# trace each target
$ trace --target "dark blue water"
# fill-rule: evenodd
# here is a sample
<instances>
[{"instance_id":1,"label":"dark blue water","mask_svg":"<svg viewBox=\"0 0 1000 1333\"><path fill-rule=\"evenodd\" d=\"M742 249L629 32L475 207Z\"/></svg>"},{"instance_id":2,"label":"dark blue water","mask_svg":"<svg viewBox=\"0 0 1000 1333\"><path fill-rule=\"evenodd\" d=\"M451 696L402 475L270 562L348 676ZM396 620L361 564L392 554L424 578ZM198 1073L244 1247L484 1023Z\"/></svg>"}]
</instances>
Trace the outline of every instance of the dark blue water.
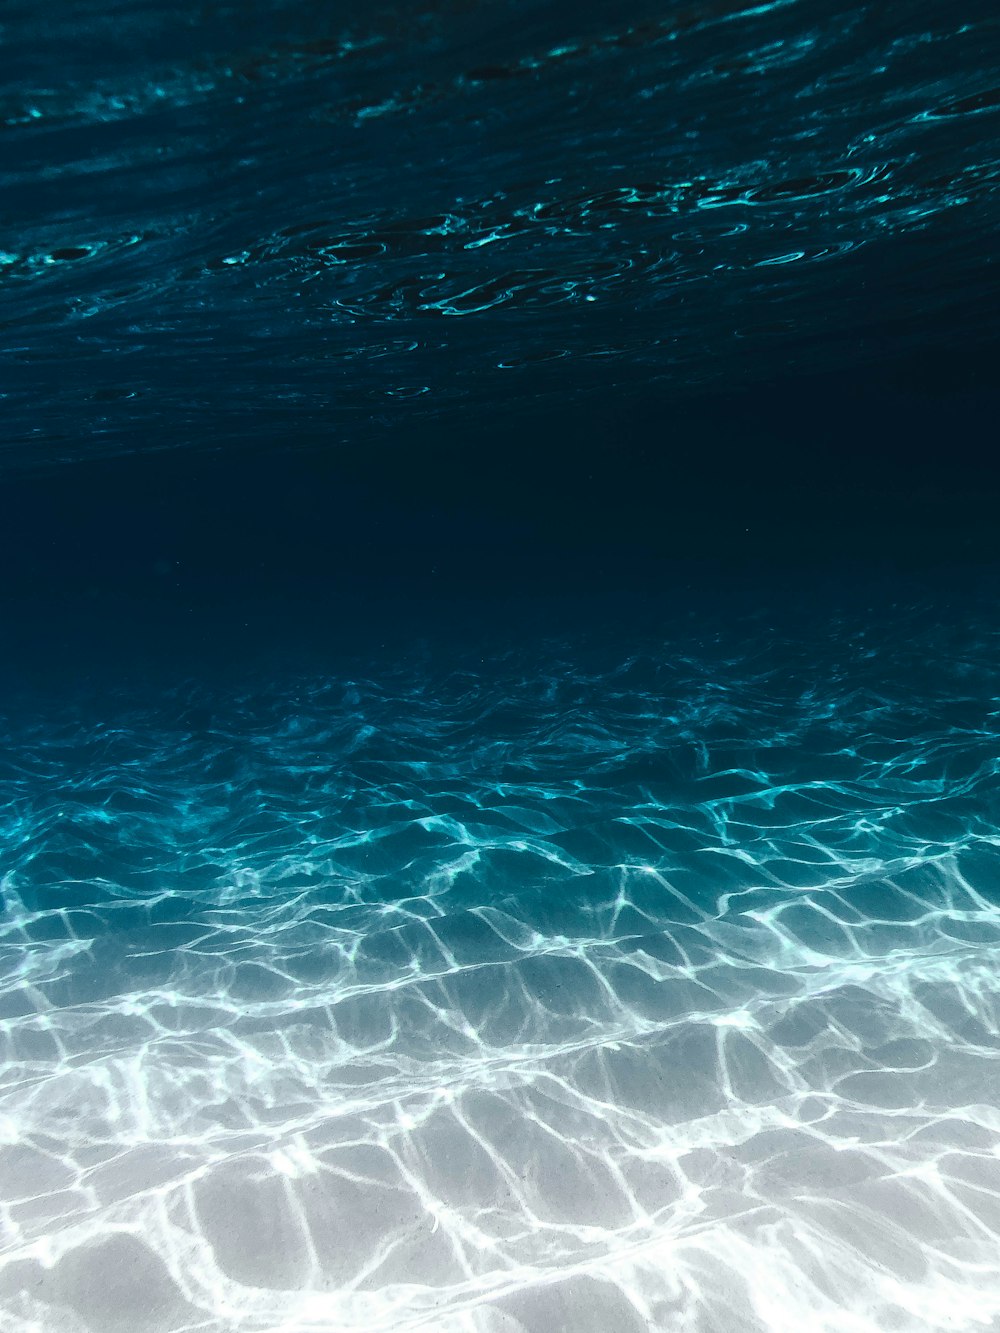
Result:
<instances>
[{"instance_id":1,"label":"dark blue water","mask_svg":"<svg viewBox=\"0 0 1000 1333\"><path fill-rule=\"evenodd\" d=\"M66 0L45 11L10 0L0 23L0 1325L14 1333L559 1333L919 1333L1000 1327L1000 527L997 226L1000 171L1000 17L989 3L661 2L202 5Z\"/></svg>"},{"instance_id":2,"label":"dark blue water","mask_svg":"<svg viewBox=\"0 0 1000 1333\"><path fill-rule=\"evenodd\" d=\"M514 398L564 408L567 395L629 393L639 386L704 392L794 369L853 371L941 343L965 361L995 341L998 82L998 16L989 0L848 4L822 0L584 3L313 4L168 6L138 1L64 0L47 11L12 0L5 9L2 56L5 455L18 464L92 455L273 440L355 444L429 420L445 431L461 416L466 429Z\"/></svg>"}]
</instances>

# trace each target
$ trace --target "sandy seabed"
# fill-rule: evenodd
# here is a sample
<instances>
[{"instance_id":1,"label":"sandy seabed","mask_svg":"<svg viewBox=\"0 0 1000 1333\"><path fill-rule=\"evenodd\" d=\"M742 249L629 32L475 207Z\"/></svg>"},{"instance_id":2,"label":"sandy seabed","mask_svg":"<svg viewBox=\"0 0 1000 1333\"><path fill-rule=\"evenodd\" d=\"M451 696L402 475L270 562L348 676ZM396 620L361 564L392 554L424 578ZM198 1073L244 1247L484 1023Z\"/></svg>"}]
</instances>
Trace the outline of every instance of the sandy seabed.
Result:
<instances>
[{"instance_id":1,"label":"sandy seabed","mask_svg":"<svg viewBox=\"0 0 1000 1333\"><path fill-rule=\"evenodd\" d=\"M229 693L201 684L145 696L133 689L99 708L82 695L10 712L0 783L5 870L0 948L0 1312L9 1333L298 1333L436 1328L441 1333L682 1330L700 1333L994 1329L1000 1326L1000 971L997 633L980 628L942 643L940 627L916 611L904 629L845 620L818 645L759 625L754 635L642 645L610 662L552 642L470 669L418 661L335 674L263 679Z\"/></svg>"}]
</instances>

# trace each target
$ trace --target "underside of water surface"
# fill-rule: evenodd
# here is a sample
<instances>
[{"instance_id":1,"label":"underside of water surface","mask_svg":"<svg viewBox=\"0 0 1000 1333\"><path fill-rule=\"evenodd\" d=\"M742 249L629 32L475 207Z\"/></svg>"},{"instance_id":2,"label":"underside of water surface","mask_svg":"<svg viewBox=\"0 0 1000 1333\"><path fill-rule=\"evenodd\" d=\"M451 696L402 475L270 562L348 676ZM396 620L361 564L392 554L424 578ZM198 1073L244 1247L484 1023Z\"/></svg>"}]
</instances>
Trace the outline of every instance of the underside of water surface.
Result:
<instances>
[{"instance_id":1,"label":"underside of water surface","mask_svg":"<svg viewBox=\"0 0 1000 1333\"><path fill-rule=\"evenodd\" d=\"M945 346L967 358L994 347L1000 287L995 270L1000 44L993 0L626 0L497 0L378 0L364 6L296 0L168 6L160 0L59 0L43 12L30 0L8 0L1 37L9 73L0 100L4 209L5 459L13 464L259 440L372 440L421 422L475 421L513 399L556 406L657 384L676 394L841 365L848 372Z\"/></svg>"}]
</instances>

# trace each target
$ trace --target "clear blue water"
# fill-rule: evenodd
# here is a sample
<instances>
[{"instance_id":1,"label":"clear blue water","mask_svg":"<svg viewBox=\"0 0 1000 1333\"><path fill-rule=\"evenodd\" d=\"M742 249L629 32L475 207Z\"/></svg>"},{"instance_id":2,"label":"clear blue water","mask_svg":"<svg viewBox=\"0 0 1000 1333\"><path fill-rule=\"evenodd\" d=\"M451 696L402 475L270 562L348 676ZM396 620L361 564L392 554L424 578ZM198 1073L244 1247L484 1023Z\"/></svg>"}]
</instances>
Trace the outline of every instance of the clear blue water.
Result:
<instances>
[{"instance_id":1,"label":"clear blue water","mask_svg":"<svg viewBox=\"0 0 1000 1333\"><path fill-rule=\"evenodd\" d=\"M219 4L172 8L151 0L63 0L46 11L11 0L0 17L0 414L0 1329L8 1333L884 1333L1000 1329L1000 472L995 464L1000 27L992 4L710 0L651 3Z\"/></svg>"}]
</instances>

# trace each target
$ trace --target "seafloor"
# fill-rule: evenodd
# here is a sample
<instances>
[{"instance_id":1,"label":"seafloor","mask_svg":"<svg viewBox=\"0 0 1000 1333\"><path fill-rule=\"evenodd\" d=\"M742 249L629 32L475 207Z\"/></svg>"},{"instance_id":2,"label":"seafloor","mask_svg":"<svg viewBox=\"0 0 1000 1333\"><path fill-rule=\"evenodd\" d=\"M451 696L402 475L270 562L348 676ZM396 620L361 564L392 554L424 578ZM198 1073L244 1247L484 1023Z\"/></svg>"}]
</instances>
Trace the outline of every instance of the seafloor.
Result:
<instances>
[{"instance_id":1,"label":"seafloor","mask_svg":"<svg viewBox=\"0 0 1000 1333\"><path fill-rule=\"evenodd\" d=\"M192 683L82 676L74 687L35 681L9 693L0 787L4 855L0 1014L0 1308L7 1333L319 1333L381 1330L780 1333L996 1328L1000 1319L999 915L1000 623L986 602L865 607L793 618L680 616L656 634L506 635L472 649L434 643L226 674Z\"/></svg>"}]
</instances>

